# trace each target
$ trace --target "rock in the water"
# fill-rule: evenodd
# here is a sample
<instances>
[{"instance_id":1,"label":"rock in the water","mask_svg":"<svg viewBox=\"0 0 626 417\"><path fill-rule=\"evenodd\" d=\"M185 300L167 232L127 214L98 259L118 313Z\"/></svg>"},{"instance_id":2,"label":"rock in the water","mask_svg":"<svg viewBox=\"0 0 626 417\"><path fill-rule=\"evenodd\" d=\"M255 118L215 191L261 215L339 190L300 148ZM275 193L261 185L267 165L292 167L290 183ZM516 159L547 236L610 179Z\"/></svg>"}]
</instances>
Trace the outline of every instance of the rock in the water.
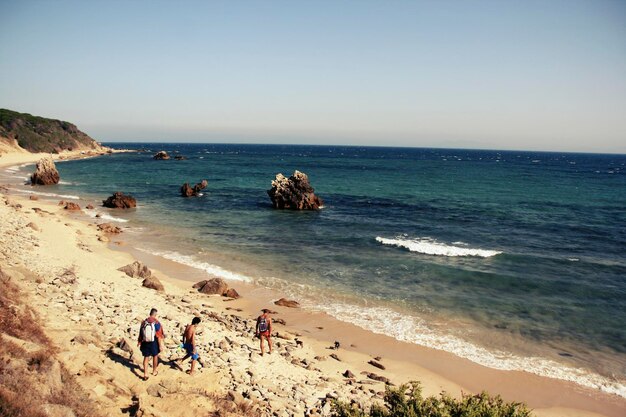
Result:
<instances>
[{"instance_id":1,"label":"rock in the water","mask_svg":"<svg viewBox=\"0 0 626 417\"><path fill-rule=\"evenodd\" d=\"M70 202L66 202L64 209L66 210L75 211L79 211L81 210L80 206L76 203Z\"/></svg>"},{"instance_id":2,"label":"rock in the water","mask_svg":"<svg viewBox=\"0 0 626 417\"><path fill-rule=\"evenodd\" d=\"M287 178L281 173L277 174L275 180L272 181L272 188L267 192L272 202L274 208L279 209L306 210L315 210L320 209L323 205L323 200L314 194L314 190L310 184L307 175L296 170L291 177Z\"/></svg>"},{"instance_id":3,"label":"rock in the water","mask_svg":"<svg viewBox=\"0 0 626 417\"><path fill-rule=\"evenodd\" d=\"M136 208L136 202L135 198L129 195L126 195L120 192L115 192L112 196L103 201L103 206L110 208L121 208L125 209L130 208Z\"/></svg>"},{"instance_id":4,"label":"rock in the water","mask_svg":"<svg viewBox=\"0 0 626 417\"><path fill-rule=\"evenodd\" d=\"M202 287L199 287L199 292L206 294L215 294L222 295L226 293L229 289L227 284L220 278L216 278L218 277L207 280Z\"/></svg>"},{"instance_id":5,"label":"rock in the water","mask_svg":"<svg viewBox=\"0 0 626 417\"><path fill-rule=\"evenodd\" d=\"M274 302L275 305L277 305L292 308L297 308L300 306L298 302L293 300L289 300L284 298L282 298Z\"/></svg>"},{"instance_id":6,"label":"rock in the water","mask_svg":"<svg viewBox=\"0 0 626 417\"><path fill-rule=\"evenodd\" d=\"M181 188L181 195L184 197L190 197L199 195L201 191L207 187L208 185L208 181L206 180L202 180L201 182L192 187L187 183L183 184Z\"/></svg>"},{"instance_id":7,"label":"rock in the water","mask_svg":"<svg viewBox=\"0 0 626 417\"><path fill-rule=\"evenodd\" d=\"M134 278L148 278L152 276L152 273L147 266L138 261L136 261L131 264L118 268L118 271L124 272L128 276Z\"/></svg>"},{"instance_id":8,"label":"rock in the water","mask_svg":"<svg viewBox=\"0 0 626 417\"><path fill-rule=\"evenodd\" d=\"M187 158L185 156L179 155L177 155L173 158L176 160L186 160Z\"/></svg>"},{"instance_id":9,"label":"rock in the water","mask_svg":"<svg viewBox=\"0 0 626 417\"><path fill-rule=\"evenodd\" d=\"M117 234L122 233L122 229L117 226L115 226L110 223L102 223L97 226L99 230L104 232L106 233Z\"/></svg>"},{"instance_id":10,"label":"rock in the water","mask_svg":"<svg viewBox=\"0 0 626 417\"><path fill-rule=\"evenodd\" d=\"M159 279L154 276L151 276L143 280L142 285L145 287L159 291L164 291L164 288L162 284Z\"/></svg>"},{"instance_id":11,"label":"rock in the water","mask_svg":"<svg viewBox=\"0 0 626 417\"><path fill-rule=\"evenodd\" d=\"M165 151L159 151L152 157L156 160L166 160L170 159L170 158L169 154Z\"/></svg>"},{"instance_id":12,"label":"rock in the water","mask_svg":"<svg viewBox=\"0 0 626 417\"><path fill-rule=\"evenodd\" d=\"M60 176L54 162L51 157L46 157L39 160L36 165L36 170L31 176L31 185L49 185L56 184L60 181Z\"/></svg>"}]
</instances>

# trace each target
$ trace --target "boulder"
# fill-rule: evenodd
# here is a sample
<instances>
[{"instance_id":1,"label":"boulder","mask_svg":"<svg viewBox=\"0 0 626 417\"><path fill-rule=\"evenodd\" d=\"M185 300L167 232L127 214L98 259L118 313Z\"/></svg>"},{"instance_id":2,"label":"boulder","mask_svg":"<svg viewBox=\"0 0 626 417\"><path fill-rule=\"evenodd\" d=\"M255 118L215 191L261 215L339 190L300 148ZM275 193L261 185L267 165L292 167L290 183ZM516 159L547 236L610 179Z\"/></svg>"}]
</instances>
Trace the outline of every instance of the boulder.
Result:
<instances>
[{"instance_id":1,"label":"boulder","mask_svg":"<svg viewBox=\"0 0 626 417\"><path fill-rule=\"evenodd\" d=\"M231 298L240 298L240 296L236 290L228 286L221 278L216 277L208 280L204 280L197 283L192 286L193 288L198 289L199 292L206 294L215 294Z\"/></svg>"},{"instance_id":2,"label":"boulder","mask_svg":"<svg viewBox=\"0 0 626 417\"><path fill-rule=\"evenodd\" d=\"M237 291L233 288L229 288L223 295L226 297L237 299L241 297L240 296Z\"/></svg>"},{"instance_id":3,"label":"boulder","mask_svg":"<svg viewBox=\"0 0 626 417\"><path fill-rule=\"evenodd\" d=\"M202 180L201 182L192 187L187 183L183 184L181 188L181 195L184 197L190 197L199 195L201 191L207 187L208 185L208 181L206 180Z\"/></svg>"},{"instance_id":4,"label":"boulder","mask_svg":"<svg viewBox=\"0 0 626 417\"><path fill-rule=\"evenodd\" d=\"M119 268L118 267L118 271L124 272L128 276L134 278L148 278L152 276L152 273L147 266L138 261L132 263Z\"/></svg>"},{"instance_id":5,"label":"boulder","mask_svg":"<svg viewBox=\"0 0 626 417\"><path fill-rule=\"evenodd\" d=\"M66 202L64 209L66 210L75 211L79 211L81 210L80 206L76 203L70 202Z\"/></svg>"},{"instance_id":6,"label":"boulder","mask_svg":"<svg viewBox=\"0 0 626 417\"><path fill-rule=\"evenodd\" d=\"M124 209L131 208L136 208L136 202L135 198L129 195L126 195L120 192L116 192L105 200L103 200L103 206L110 208L120 208Z\"/></svg>"},{"instance_id":7,"label":"boulder","mask_svg":"<svg viewBox=\"0 0 626 417\"><path fill-rule=\"evenodd\" d=\"M314 190L310 184L307 175L296 170L291 177L287 178L281 173L277 174L275 180L272 181L272 188L267 192L272 202L274 208L279 209L304 210L315 210L320 209L323 205L323 200L314 194Z\"/></svg>"},{"instance_id":8,"label":"boulder","mask_svg":"<svg viewBox=\"0 0 626 417\"><path fill-rule=\"evenodd\" d=\"M117 234L122 233L122 231L120 227L112 225L111 223L102 223L97 226L98 230L102 231L106 233Z\"/></svg>"},{"instance_id":9,"label":"boulder","mask_svg":"<svg viewBox=\"0 0 626 417\"><path fill-rule=\"evenodd\" d=\"M165 151L159 151L152 157L156 160L166 160L170 159L170 158L169 154Z\"/></svg>"},{"instance_id":10,"label":"boulder","mask_svg":"<svg viewBox=\"0 0 626 417\"><path fill-rule=\"evenodd\" d=\"M31 176L31 185L49 185L56 184L60 181L60 176L54 162L51 157L46 157L39 160L36 165L36 170Z\"/></svg>"},{"instance_id":11,"label":"boulder","mask_svg":"<svg viewBox=\"0 0 626 417\"><path fill-rule=\"evenodd\" d=\"M292 308L296 308L300 307L299 303L297 301L285 299L286 298L282 298L274 302L275 305L277 305Z\"/></svg>"},{"instance_id":12,"label":"boulder","mask_svg":"<svg viewBox=\"0 0 626 417\"><path fill-rule=\"evenodd\" d=\"M199 287L199 292L206 294L215 294L222 295L226 293L229 288L227 284L220 278L216 278L218 277L207 280L202 287Z\"/></svg>"},{"instance_id":13,"label":"boulder","mask_svg":"<svg viewBox=\"0 0 626 417\"><path fill-rule=\"evenodd\" d=\"M143 286L158 291L163 292L164 288L162 284L159 279L154 276L150 276L150 277L145 278L142 283Z\"/></svg>"}]
</instances>

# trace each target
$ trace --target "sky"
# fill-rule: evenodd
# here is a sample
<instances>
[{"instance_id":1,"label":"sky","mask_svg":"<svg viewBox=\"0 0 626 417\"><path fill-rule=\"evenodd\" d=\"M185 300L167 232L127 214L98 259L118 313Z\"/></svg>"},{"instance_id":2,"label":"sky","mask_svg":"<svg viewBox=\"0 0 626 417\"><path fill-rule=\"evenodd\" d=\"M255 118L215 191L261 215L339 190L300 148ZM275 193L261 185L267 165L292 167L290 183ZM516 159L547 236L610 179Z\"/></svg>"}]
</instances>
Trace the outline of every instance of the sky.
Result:
<instances>
[{"instance_id":1,"label":"sky","mask_svg":"<svg viewBox=\"0 0 626 417\"><path fill-rule=\"evenodd\" d=\"M70 121L99 141L136 141L335 144L607 152L626 153L626 1L504 1L177 1L0 1L0 107Z\"/></svg>"}]
</instances>

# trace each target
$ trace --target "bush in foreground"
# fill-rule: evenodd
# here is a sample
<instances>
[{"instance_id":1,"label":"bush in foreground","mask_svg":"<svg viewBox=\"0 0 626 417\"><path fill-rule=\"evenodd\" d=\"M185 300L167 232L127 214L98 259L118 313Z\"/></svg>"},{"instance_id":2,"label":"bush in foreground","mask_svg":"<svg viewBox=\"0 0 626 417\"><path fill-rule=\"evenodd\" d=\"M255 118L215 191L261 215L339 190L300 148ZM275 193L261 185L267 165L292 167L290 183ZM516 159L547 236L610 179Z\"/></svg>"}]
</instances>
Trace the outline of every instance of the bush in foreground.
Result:
<instances>
[{"instance_id":1,"label":"bush in foreground","mask_svg":"<svg viewBox=\"0 0 626 417\"><path fill-rule=\"evenodd\" d=\"M492 397L486 391L476 395L463 394L460 400L443 393L438 396L422 397L421 383L414 381L396 388L387 387L384 399L384 405L375 404L367 411L347 403L338 401L333 404L333 417L340 417L530 417L531 413L524 403L507 403L499 396Z\"/></svg>"}]
</instances>

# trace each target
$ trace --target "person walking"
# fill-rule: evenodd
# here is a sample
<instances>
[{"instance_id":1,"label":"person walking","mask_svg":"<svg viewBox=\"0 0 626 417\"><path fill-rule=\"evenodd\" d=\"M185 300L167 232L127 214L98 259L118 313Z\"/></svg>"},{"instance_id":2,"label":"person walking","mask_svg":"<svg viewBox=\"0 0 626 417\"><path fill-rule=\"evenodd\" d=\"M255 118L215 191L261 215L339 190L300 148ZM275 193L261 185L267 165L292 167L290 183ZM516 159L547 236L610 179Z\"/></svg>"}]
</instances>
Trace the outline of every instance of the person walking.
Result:
<instances>
[{"instance_id":1,"label":"person walking","mask_svg":"<svg viewBox=\"0 0 626 417\"><path fill-rule=\"evenodd\" d=\"M265 355L264 354L264 338L267 342L269 347L269 354L273 353L272 352L271 334L272 328L272 321L269 316L270 310L266 309L262 309L262 313L264 313L257 318L255 335L260 338L260 342L261 356Z\"/></svg>"},{"instance_id":2,"label":"person walking","mask_svg":"<svg viewBox=\"0 0 626 417\"><path fill-rule=\"evenodd\" d=\"M196 362L199 357L196 346L196 330L197 326L202 320L198 317L193 317L191 324L187 325L184 332L183 337L183 343L182 347L186 350L186 355L178 361L182 362L191 357L191 368L188 375L193 375L194 373Z\"/></svg>"},{"instance_id":3,"label":"person walking","mask_svg":"<svg viewBox=\"0 0 626 417\"><path fill-rule=\"evenodd\" d=\"M142 321L139 334L138 344L144 358L143 362L144 374L143 379L144 381L148 379L148 374L147 370L149 359L152 356L152 375L154 376L158 375L159 354L161 350L161 343L164 338L164 333L163 328L157 317L157 308L151 308L149 317Z\"/></svg>"}]
</instances>

